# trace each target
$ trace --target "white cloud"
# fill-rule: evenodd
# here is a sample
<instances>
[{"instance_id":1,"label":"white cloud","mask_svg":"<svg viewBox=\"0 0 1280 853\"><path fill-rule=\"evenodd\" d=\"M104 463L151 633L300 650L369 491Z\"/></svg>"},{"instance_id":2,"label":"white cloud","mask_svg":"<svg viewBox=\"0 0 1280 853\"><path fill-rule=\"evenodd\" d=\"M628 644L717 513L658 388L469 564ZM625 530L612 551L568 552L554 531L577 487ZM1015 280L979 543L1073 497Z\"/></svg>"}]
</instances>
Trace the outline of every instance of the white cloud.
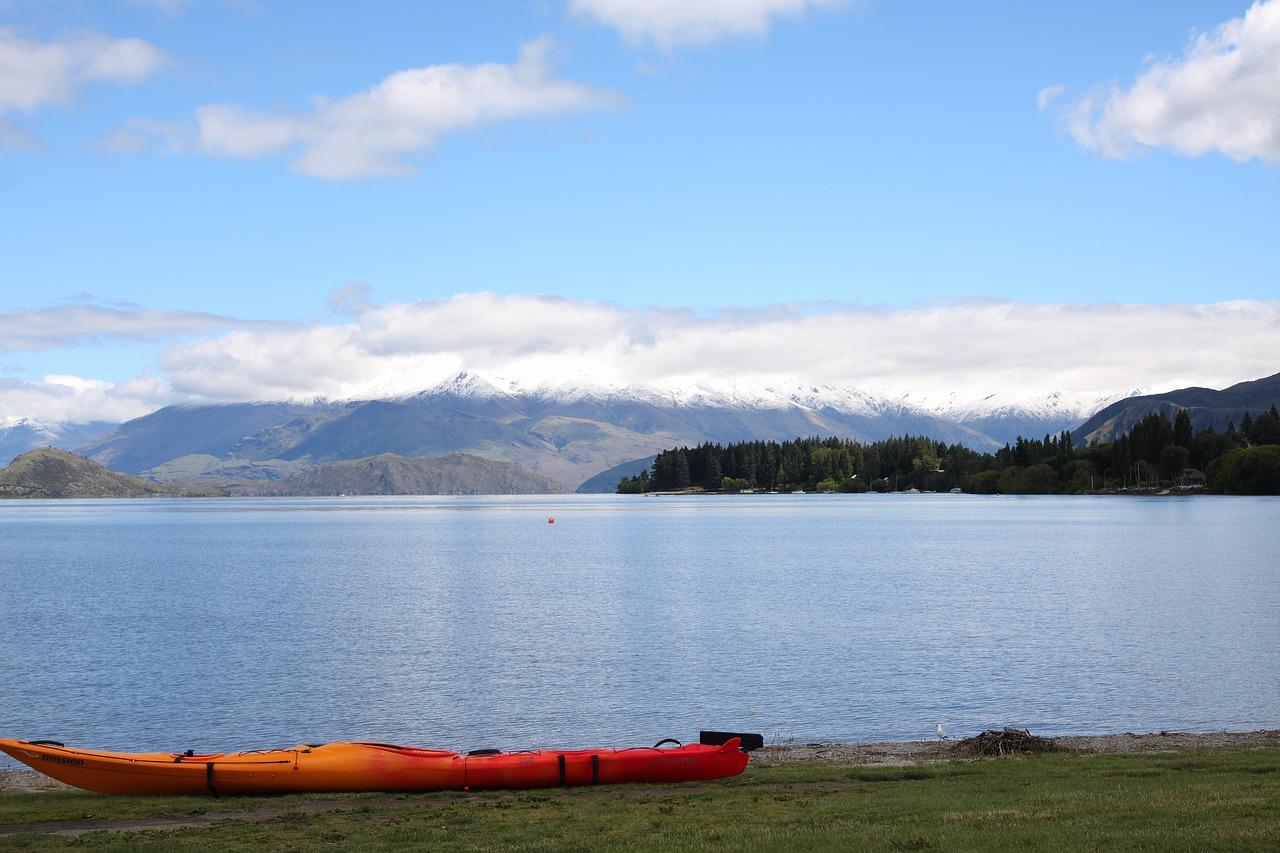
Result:
<instances>
[{"instance_id":1,"label":"white cloud","mask_svg":"<svg viewBox=\"0 0 1280 853\"><path fill-rule=\"evenodd\" d=\"M548 57L550 42L540 39L524 44L517 61L511 64L441 64L395 72L366 91L338 100L316 97L309 112L266 113L235 104L208 104L196 110L193 124L183 126L143 119L133 121L107 139L107 146L119 151L137 150L145 136L159 137L161 148L249 159L294 152L293 167L301 173L324 179L339 180L406 175L417 170L409 158L430 150L448 133L522 118L601 109L617 104L616 96L574 81L555 78Z\"/></svg>"},{"instance_id":2,"label":"white cloud","mask_svg":"<svg viewBox=\"0 0 1280 853\"><path fill-rule=\"evenodd\" d=\"M1037 93L1036 100L1038 109L1043 110L1047 108L1051 102L1060 96L1065 92L1066 88L1064 84L1054 84L1041 88Z\"/></svg>"},{"instance_id":3,"label":"white cloud","mask_svg":"<svg viewBox=\"0 0 1280 853\"><path fill-rule=\"evenodd\" d=\"M21 38L13 28L0 27L0 115L10 112L30 113L41 107L67 104L83 85L93 82L132 84L149 78L167 62L167 54L147 42L134 38L115 39L93 32L85 32L61 40L38 42Z\"/></svg>"},{"instance_id":4,"label":"white cloud","mask_svg":"<svg viewBox=\"0 0 1280 853\"><path fill-rule=\"evenodd\" d=\"M46 423L60 422L123 421L144 415L164 405L178 401L175 395L164 380L148 377L140 377L121 383L104 382L71 375L47 375L39 383L0 378L0 426L21 418L27 418Z\"/></svg>"},{"instance_id":5,"label":"white cloud","mask_svg":"<svg viewBox=\"0 0 1280 853\"><path fill-rule=\"evenodd\" d=\"M162 362L175 390L212 399L272 399L319 396L349 398L414 392L463 369L533 385L590 382L610 385L692 383L714 386L824 383L938 398L956 389L1063 389L1079 394L1102 394L1136 386L1221 385L1276 372L1273 343L1280 332L1280 302L1237 302L1202 305L1083 305L971 302L881 309L838 306L782 306L754 311L728 310L706 315L675 309L636 309L558 298L474 293L443 300L367 307L349 323L260 332L238 332L169 349Z\"/></svg>"},{"instance_id":6,"label":"white cloud","mask_svg":"<svg viewBox=\"0 0 1280 853\"><path fill-rule=\"evenodd\" d=\"M844 5L847 0L570 0L569 9L577 15L614 28L627 42L638 45L649 43L665 49L685 45L702 44L722 39L747 36L762 37L767 34L774 19L783 16L799 16L809 11Z\"/></svg>"},{"instance_id":7,"label":"white cloud","mask_svg":"<svg viewBox=\"0 0 1280 853\"><path fill-rule=\"evenodd\" d=\"M157 339L179 335L214 332L234 327L262 327L269 324L241 320L202 312L123 308L81 303L0 313L0 352L33 351L57 349L112 340L138 340Z\"/></svg>"},{"instance_id":8,"label":"white cloud","mask_svg":"<svg viewBox=\"0 0 1280 853\"><path fill-rule=\"evenodd\" d=\"M1232 19L1194 39L1182 57L1154 60L1128 88L1113 84L1086 95L1063 112L1067 128L1080 144L1106 157L1123 158L1153 147L1168 148L1188 156L1200 156L1214 150L1240 161L1256 158L1280 163L1280 0L1258 0L1240 18Z\"/></svg>"},{"instance_id":9,"label":"white cloud","mask_svg":"<svg viewBox=\"0 0 1280 853\"><path fill-rule=\"evenodd\" d=\"M0 379L0 415L87 421L108 411L138 414L166 403L326 398L355 399L413 393L465 370L530 386L701 386L713 389L829 384L928 402L995 393L1034 395L1053 391L1088 400L1144 385L1157 390L1196 385L1219 387L1277 372L1274 344L1280 334L1280 301L1177 305L1087 305L968 301L888 308L803 304L753 310L727 309L709 314L674 308L637 308L543 296L468 293L441 300L376 305L368 301L365 289L348 287L338 292L336 304L358 299L347 320L302 326L238 329L172 345L162 354L157 373L115 386L48 376L43 384Z\"/></svg>"}]
</instances>

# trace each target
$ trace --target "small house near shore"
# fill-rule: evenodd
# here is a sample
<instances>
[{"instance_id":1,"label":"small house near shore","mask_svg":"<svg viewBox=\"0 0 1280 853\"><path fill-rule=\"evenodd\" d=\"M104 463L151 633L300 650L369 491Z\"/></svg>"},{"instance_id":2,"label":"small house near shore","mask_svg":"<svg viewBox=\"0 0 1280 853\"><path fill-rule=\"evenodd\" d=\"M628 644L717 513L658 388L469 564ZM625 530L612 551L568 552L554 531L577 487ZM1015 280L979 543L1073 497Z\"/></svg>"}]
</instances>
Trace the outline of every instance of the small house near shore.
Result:
<instances>
[{"instance_id":1,"label":"small house near shore","mask_svg":"<svg viewBox=\"0 0 1280 853\"><path fill-rule=\"evenodd\" d=\"M1178 486L1182 488L1203 488L1206 484L1206 475L1200 470L1193 468L1184 468L1178 478Z\"/></svg>"}]
</instances>

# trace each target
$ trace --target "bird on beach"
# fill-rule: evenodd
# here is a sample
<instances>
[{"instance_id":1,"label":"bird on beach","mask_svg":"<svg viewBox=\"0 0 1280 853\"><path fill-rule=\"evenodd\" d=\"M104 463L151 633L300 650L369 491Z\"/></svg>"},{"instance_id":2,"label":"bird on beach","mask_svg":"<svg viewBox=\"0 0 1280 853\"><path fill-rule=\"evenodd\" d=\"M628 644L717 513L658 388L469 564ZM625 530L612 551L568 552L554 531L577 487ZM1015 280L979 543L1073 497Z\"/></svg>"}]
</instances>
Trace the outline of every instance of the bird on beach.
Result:
<instances>
[{"instance_id":1,"label":"bird on beach","mask_svg":"<svg viewBox=\"0 0 1280 853\"><path fill-rule=\"evenodd\" d=\"M938 721L936 728L937 736L940 741L949 739L944 730L940 721Z\"/></svg>"}]
</instances>

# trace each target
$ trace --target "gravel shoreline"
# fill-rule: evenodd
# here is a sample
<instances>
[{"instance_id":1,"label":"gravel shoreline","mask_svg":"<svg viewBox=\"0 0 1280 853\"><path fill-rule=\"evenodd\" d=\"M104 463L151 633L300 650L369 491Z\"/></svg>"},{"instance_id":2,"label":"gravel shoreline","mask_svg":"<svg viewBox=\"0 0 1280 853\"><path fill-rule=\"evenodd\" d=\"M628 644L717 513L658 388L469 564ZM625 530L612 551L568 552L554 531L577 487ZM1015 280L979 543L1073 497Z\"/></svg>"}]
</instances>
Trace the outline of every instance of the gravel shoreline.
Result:
<instances>
[{"instance_id":1,"label":"gravel shoreline","mask_svg":"<svg viewBox=\"0 0 1280 853\"><path fill-rule=\"evenodd\" d=\"M952 741L918 741L866 743L815 743L770 745L752 754L751 764L763 766L791 763L840 764L877 766L904 766L939 763L962 758L950 750ZM1232 749L1280 747L1280 730L1261 730L1245 732L1217 732L1205 733L1163 732L1159 733L1068 736L1050 738L1063 750L1083 754L1175 752L1204 749ZM32 770L0 770L0 794L42 792L74 789Z\"/></svg>"},{"instance_id":2,"label":"gravel shoreline","mask_svg":"<svg viewBox=\"0 0 1280 853\"><path fill-rule=\"evenodd\" d=\"M938 763L963 758L950 749L954 741L936 740L871 743L825 743L787 744L768 746L752 755L752 763L767 765L787 763L835 763L839 764L897 766ZM1049 738L1062 750L1082 754L1173 752L1203 749L1280 747L1280 730L1258 730L1260 731L1195 733L1163 731L1159 733L1062 736Z\"/></svg>"}]
</instances>

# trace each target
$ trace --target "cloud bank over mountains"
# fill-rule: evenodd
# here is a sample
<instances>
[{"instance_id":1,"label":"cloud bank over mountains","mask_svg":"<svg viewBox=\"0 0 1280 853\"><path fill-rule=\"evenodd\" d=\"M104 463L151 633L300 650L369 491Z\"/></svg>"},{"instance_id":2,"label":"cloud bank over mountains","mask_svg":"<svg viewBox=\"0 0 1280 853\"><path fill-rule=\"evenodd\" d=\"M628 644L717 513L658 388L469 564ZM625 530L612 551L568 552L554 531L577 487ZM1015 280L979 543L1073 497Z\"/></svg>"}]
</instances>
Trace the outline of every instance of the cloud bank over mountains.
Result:
<instances>
[{"instance_id":1,"label":"cloud bank over mountains","mask_svg":"<svg viewBox=\"0 0 1280 853\"><path fill-rule=\"evenodd\" d=\"M411 394L465 370L527 388L622 388L639 385L669 389L746 389L810 384L862 389L940 411L990 394L1032 395L1057 391L1090 400L1141 386L1158 390L1197 384L1215 387L1275 373L1274 342L1280 334L1280 302L1230 302L1196 305L1084 305L970 301L891 307L808 304L703 312L674 308L631 307L546 296L464 293L446 299L378 305L363 299L344 301L349 320L285 326L242 324L227 331L172 341L149 373L116 385L92 377L50 376L39 382L0 378L0 415L78 421L137 416L166 403L330 398L359 399ZM87 339L101 343L139 333L115 316L97 331L84 327L66 345ZM25 347L47 346L51 338L34 336ZM0 316L0 328L13 328L13 314ZM147 315L183 314L133 311L143 326Z\"/></svg>"}]
</instances>

